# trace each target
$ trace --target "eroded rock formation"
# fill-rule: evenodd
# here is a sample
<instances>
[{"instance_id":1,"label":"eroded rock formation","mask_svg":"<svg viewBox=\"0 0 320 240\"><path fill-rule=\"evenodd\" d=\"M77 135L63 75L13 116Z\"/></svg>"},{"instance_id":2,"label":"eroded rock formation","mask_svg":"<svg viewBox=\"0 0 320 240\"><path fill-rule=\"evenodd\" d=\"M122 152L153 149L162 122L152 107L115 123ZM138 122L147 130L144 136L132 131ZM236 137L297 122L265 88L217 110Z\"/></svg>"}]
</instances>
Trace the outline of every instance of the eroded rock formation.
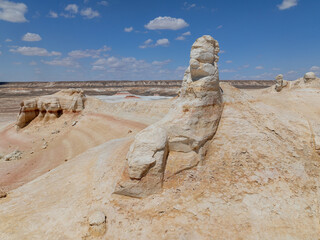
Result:
<instances>
[{"instance_id":1,"label":"eroded rock formation","mask_svg":"<svg viewBox=\"0 0 320 240\"><path fill-rule=\"evenodd\" d=\"M83 91L80 89L65 89L67 90L62 90L52 95L43 96L21 102L20 106L20 111L18 115L16 125L20 128L27 126L30 122L36 118L40 120L46 121L60 117L64 112L76 112L80 111L84 109L84 99L85 99Z\"/></svg>"},{"instance_id":2,"label":"eroded rock formation","mask_svg":"<svg viewBox=\"0 0 320 240\"><path fill-rule=\"evenodd\" d=\"M276 81L275 90L278 92L280 92L283 88L287 86L288 83L286 83L288 82L283 80L283 76L284 75L280 74L276 76Z\"/></svg>"},{"instance_id":3,"label":"eroded rock formation","mask_svg":"<svg viewBox=\"0 0 320 240\"><path fill-rule=\"evenodd\" d=\"M146 196L161 190L166 166L169 172L176 173L185 169L196 166L201 160L205 153L205 143L213 137L217 129L223 108L222 103L222 97L219 85L219 75L217 63L219 59L218 55L219 49L219 43L210 36L206 35L195 41L191 49L190 58L190 65L185 73L182 85L178 98L174 101L168 114L161 120L145 129L136 135L135 140L131 146L127 156L127 166L124 172L123 177L116 187L115 193L136 197L141 197ZM182 159L186 159L186 161L179 161Z\"/></svg>"}]
</instances>

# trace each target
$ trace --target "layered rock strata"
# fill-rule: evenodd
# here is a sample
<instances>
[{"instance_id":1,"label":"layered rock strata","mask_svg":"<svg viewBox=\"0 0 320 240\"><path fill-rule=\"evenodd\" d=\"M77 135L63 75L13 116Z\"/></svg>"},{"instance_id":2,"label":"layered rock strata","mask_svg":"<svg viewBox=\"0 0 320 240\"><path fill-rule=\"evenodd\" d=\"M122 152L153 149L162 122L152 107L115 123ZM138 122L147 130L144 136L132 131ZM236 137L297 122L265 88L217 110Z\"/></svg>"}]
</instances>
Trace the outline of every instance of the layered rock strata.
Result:
<instances>
[{"instance_id":1,"label":"layered rock strata","mask_svg":"<svg viewBox=\"0 0 320 240\"><path fill-rule=\"evenodd\" d=\"M136 197L143 197L160 191L162 187L163 179L179 172L197 166L205 154L205 143L213 137L217 129L223 108L222 101L222 96L219 84L218 59L219 43L210 36L206 35L195 41L191 48L190 59L190 65L185 73L181 89L178 97L173 103L168 113L163 119L140 132L136 136L127 155L127 165L122 177L116 188L114 193Z\"/></svg>"},{"instance_id":2,"label":"layered rock strata","mask_svg":"<svg viewBox=\"0 0 320 240\"><path fill-rule=\"evenodd\" d=\"M20 110L17 119L16 125L20 128L27 126L30 122L36 118L40 120L46 121L60 117L64 112L78 112L84 109L84 105L85 95L81 89L65 89L67 90L62 90L52 95L43 96L36 98L22 101L20 105Z\"/></svg>"}]
</instances>

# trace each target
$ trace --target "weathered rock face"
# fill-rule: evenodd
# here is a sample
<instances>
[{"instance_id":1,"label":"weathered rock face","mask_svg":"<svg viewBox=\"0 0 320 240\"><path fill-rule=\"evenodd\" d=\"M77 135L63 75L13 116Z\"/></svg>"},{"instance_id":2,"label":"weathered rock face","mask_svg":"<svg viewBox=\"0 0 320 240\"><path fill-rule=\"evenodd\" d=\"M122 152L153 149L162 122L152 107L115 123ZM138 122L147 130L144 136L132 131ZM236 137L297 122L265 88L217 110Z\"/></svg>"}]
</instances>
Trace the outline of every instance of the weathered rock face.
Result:
<instances>
[{"instance_id":1,"label":"weathered rock face","mask_svg":"<svg viewBox=\"0 0 320 240\"><path fill-rule=\"evenodd\" d=\"M27 126L30 122L36 118L47 121L53 119L60 117L64 112L76 112L80 111L84 109L84 101L85 97L81 89L67 89L59 91L55 94L41 97L21 102L20 112L19 112L16 125L20 128Z\"/></svg>"},{"instance_id":2,"label":"weathered rock face","mask_svg":"<svg viewBox=\"0 0 320 240\"><path fill-rule=\"evenodd\" d=\"M169 112L163 119L139 133L136 137L134 142L131 146L127 156L128 166L124 172L123 177L116 188L115 193L137 197L142 197L161 190L167 158L170 159L170 165L174 172L179 172L187 166L192 167L197 165L205 153L205 143L214 136L222 113L222 97L219 85L219 74L217 64L218 61L219 43L210 36L206 35L196 40L191 49L190 58L190 65L185 73L179 96L173 103ZM188 159L182 165L177 159Z\"/></svg>"},{"instance_id":3,"label":"weathered rock face","mask_svg":"<svg viewBox=\"0 0 320 240\"><path fill-rule=\"evenodd\" d=\"M278 92L280 92L283 88L287 86L288 83L286 83L288 82L283 80L283 76L284 75L280 74L276 76L276 81L275 90Z\"/></svg>"}]
</instances>

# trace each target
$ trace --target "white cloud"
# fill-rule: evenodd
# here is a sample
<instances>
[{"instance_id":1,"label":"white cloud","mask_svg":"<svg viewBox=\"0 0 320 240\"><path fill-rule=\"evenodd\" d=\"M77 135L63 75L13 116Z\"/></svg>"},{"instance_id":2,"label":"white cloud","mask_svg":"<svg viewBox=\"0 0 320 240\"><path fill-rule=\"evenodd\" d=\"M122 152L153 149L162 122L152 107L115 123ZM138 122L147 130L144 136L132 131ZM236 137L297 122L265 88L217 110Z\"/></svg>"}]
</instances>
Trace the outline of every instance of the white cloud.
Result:
<instances>
[{"instance_id":1,"label":"white cloud","mask_svg":"<svg viewBox=\"0 0 320 240\"><path fill-rule=\"evenodd\" d=\"M78 6L75 4L70 4L65 7L65 11L69 11L69 12L74 14L78 13Z\"/></svg>"},{"instance_id":2,"label":"white cloud","mask_svg":"<svg viewBox=\"0 0 320 240\"><path fill-rule=\"evenodd\" d=\"M224 50L219 50L221 51L218 53L222 54L226 52Z\"/></svg>"},{"instance_id":3,"label":"white cloud","mask_svg":"<svg viewBox=\"0 0 320 240\"><path fill-rule=\"evenodd\" d=\"M108 6L108 2L106 1L101 1L96 3L99 5L106 6Z\"/></svg>"},{"instance_id":4,"label":"white cloud","mask_svg":"<svg viewBox=\"0 0 320 240\"><path fill-rule=\"evenodd\" d=\"M48 13L48 17L53 18L58 18L58 14L55 12L50 10L49 15Z\"/></svg>"},{"instance_id":5,"label":"white cloud","mask_svg":"<svg viewBox=\"0 0 320 240\"><path fill-rule=\"evenodd\" d=\"M255 68L259 70L264 69L264 67L262 66L256 66Z\"/></svg>"},{"instance_id":6,"label":"white cloud","mask_svg":"<svg viewBox=\"0 0 320 240\"><path fill-rule=\"evenodd\" d=\"M285 74L291 75L289 74L296 74L297 72L293 70L289 71Z\"/></svg>"},{"instance_id":7,"label":"white cloud","mask_svg":"<svg viewBox=\"0 0 320 240\"><path fill-rule=\"evenodd\" d=\"M186 68L171 70L172 69L166 69L165 67L171 60L158 61L148 62L144 60L140 60L133 57L124 57L120 58L112 56L111 57L99 59L92 64L91 70L95 71L99 71L101 75L97 76L97 79L127 79L129 75L131 79L137 79L142 80L149 79L181 79Z\"/></svg>"},{"instance_id":8,"label":"white cloud","mask_svg":"<svg viewBox=\"0 0 320 240\"><path fill-rule=\"evenodd\" d=\"M185 22L186 21L180 18L174 18L166 16L164 17L158 17L150 21L150 22L144 27L150 30L164 29L175 30L181 29L189 26L189 24Z\"/></svg>"},{"instance_id":9,"label":"white cloud","mask_svg":"<svg viewBox=\"0 0 320 240\"><path fill-rule=\"evenodd\" d=\"M157 40L155 46L168 46L170 43L168 39L165 38Z\"/></svg>"},{"instance_id":10,"label":"white cloud","mask_svg":"<svg viewBox=\"0 0 320 240\"><path fill-rule=\"evenodd\" d=\"M181 40L179 41L185 40L185 37L183 36L179 36L174 40Z\"/></svg>"},{"instance_id":11,"label":"white cloud","mask_svg":"<svg viewBox=\"0 0 320 240\"><path fill-rule=\"evenodd\" d=\"M283 0L283 2L279 5L277 5L277 6L279 10L283 10L288 9L297 5L298 4L298 0Z\"/></svg>"},{"instance_id":12,"label":"white cloud","mask_svg":"<svg viewBox=\"0 0 320 240\"><path fill-rule=\"evenodd\" d=\"M96 66L92 66L92 70L97 71L102 71L107 69L103 66L99 66L95 65Z\"/></svg>"},{"instance_id":13,"label":"white cloud","mask_svg":"<svg viewBox=\"0 0 320 240\"><path fill-rule=\"evenodd\" d=\"M102 52L110 51L111 49L110 47L104 46L101 48L96 50L92 49L80 50L75 50L68 53L69 56L73 58L86 58L90 57L94 58L98 58Z\"/></svg>"},{"instance_id":14,"label":"white cloud","mask_svg":"<svg viewBox=\"0 0 320 240\"><path fill-rule=\"evenodd\" d=\"M168 60L160 61L154 61L153 60L152 65L161 66L165 65L171 62L171 61L169 58Z\"/></svg>"},{"instance_id":15,"label":"white cloud","mask_svg":"<svg viewBox=\"0 0 320 240\"><path fill-rule=\"evenodd\" d=\"M4 0L0 0L0 20L2 20L15 23L27 22L27 20L24 15L27 11L27 6L23 3L17 3Z\"/></svg>"},{"instance_id":16,"label":"white cloud","mask_svg":"<svg viewBox=\"0 0 320 240\"><path fill-rule=\"evenodd\" d=\"M192 4L187 3L189 2L184 2L184 9L187 9L188 10L192 8L196 7L196 4L192 3Z\"/></svg>"},{"instance_id":17,"label":"white cloud","mask_svg":"<svg viewBox=\"0 0 320 240\"><path fill-rule=\"evenodd\" d=\"M319 71L320 69L320 67L318 66L313 66L309 69L312 71Z\"/></svg>"},{"instance_id":18,"label":"white cloud","mask_svg":"<svg viewBox=\"0 0 320 240\"><path fill-rule=\"evenodd\" d=\"M9 51L14 53L18 53L22 55L29 56L60 56L61 54L60 52L56 52L56 51L49 52L45 49L44 48L32 47L19 47L11 49Z\"/></svg>"},{"instance_id":19,"label":"white cloud","mask_svg":"<svg viewBox=\"0 0 320 240\"><path fill-rule=\"evenodd\" d=\"M12 42L12 40L8 38L8 39L5 40L5 42Z\"/></svg>"},{"instance_id":20,"label":"white cloud","mask_svg":"<svg viewBox=\"0 0 320 240\"><path fill-rule=\"evenodd\" d=\"M244 65L243 64L242 68L249 68L251 66L248 64Z\"/></svg>"},{"instance_id":21,"label":"white cloud","mask_svg":"<svg viewBox=\"0 0 320 240\"><path fill-rule=\"evenodd\" d=\"M127 27L129 28L124 28L124 31L127 32L132 32L133 31L133 27Z\"/></svg>"},{"instance_id":22,"label":"white cloud","mask_svg":"<svg viewBox=\"0 0 320 240\"><path fill-rule=\"evenodd\" d=\"M38 41L42 40L41 36L37 34L33 33L27 33L23 36L22 40L24 41L28 41L32 42L34 41Z\"/></svg>"},{"instance_id":23,"label":"white cloud","mask_svg":"<svg viewBox=\"0 0 320 240\"><path fill-rule=\"evenodd\" d=\"M0 55L2 55L2 52L0 50Z\"/></svg>"},{"instance_id":24,"label":"white cloud","mask_svg":"<svg viewBox=\"0 0 320 240\"><path fill-rule=\"evenodd\" d=\"M182 35L177 37L175 40L185 40L186 39L185 36L190 36L191 34L191 32L189 31L182 34Z\"/></svg>"},{"instance_id":25,"label":"white cloud","mask_svg":"<svg viewBox=\"0 0 320 240\"><path fill-rule=\"evenodd\" d=\"M223 25L220 25L216 28L219 29L223 28Z\"/></svg>"},{"instance_id":26,"label":"white cloud","mask_svg":"<svg viewBox=\"0 0 320 240\"><path fill-rule=\"evenodd\" d=\"M151 39L149 39L145 41L143 45L142 45L138 47L143 49L144 48L151 47L154 45L150 44L154 41Z\"/></svg>"},{"instance_id":27,"label":"white cloud","mask_svg":"<svg viewBox=\"0 0 320 240\"><path fill-rule=\"evenodd\" d=\"M32 61L28 64L32 66L37 65L37 62L33 61Z\"/></svg>"},{"instance_id":28,"label":"white cloud","mask_svg":"<svg viewBox=\"0 0 320 240\"><path fill-rule=\"evenodd\" d=\"M228 63L228 64L232 63L232 60L227 60L226 63Z\"/></svg>"},{"instance_id":29,"label":"white cloud","mask_svg":"<svg viewBox=\"0 0 320 240\"><path fill-rule=\"evenodd\" d=\"M82 12L80 14L86 18L91 19L97 17L101 16L100 15L98 11L92 10L91 8L87 8L80 11Z\"/></svg>"},{"instance_id":30,"label":"white cloud","mask_svg":"<svg viewBox=\"0 0 320 240\"><path fill-rule=\"evenodd\" d=\"M59 59L55 59L50 61L46 61L42 60L41 62L48 65L54 66L58 66L73 67L80 67L80 65L71 58L69 57L65 57L67 58Z\"/></svg>"},{"instance_id":31,"label":"white cloud","mask_svg":"<svg viewBox=\"0 0 320 240\"><path fill-rule=\"evenodd\" d=\"M279 71L281 69L279 68L272 68L273 71Z\"/></svg>"}]
</instances>

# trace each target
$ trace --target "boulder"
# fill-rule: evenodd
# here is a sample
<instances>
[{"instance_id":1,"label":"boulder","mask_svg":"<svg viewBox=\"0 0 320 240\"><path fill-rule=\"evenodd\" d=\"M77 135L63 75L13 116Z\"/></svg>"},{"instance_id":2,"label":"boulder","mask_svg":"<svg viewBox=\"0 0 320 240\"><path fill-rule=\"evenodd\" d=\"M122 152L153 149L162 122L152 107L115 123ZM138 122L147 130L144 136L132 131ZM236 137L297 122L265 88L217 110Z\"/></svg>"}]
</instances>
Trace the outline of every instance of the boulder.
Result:
<instances>
[{"instance_id":1,"label":"boulder","mask_svg":"<svg viewBox=\"0 0 320 240\"><path fill-rule=\"evenodd\" d=\"M84 109L84 105L85 95L81 89L65 89L67 90L62 90L52 95L44 96L28 100L24 100L20 105L20 111L18 115L16 125L20 128L27 126L30 122L36 118L40 120L48 121L59 117L65 112L76 112L80 111Z\"/></svg>"},{"instance_id":2,"label":"boulder","mask_svg":"<svg viewBox=\"0 0 320 240\"><path fill-rule=\"evenodd\" d=\"M217 63L219 59L218 54L220 48L218 42L210 36L206 35L195 41L191 48L190 59L190 65L185 73L182 85L178 97L173 103L167 115L158 122L138 133L127 154L127 166L121 179L116 187L115 193L135 197L141 197L146 196L161 190L164 176L166 163L168 154L175 152L182 153L176 158L171 156L170 160L179 159L179 164L172 164L175 166L173 172L177 173L195 166L200 162L203 156L204 148L205 143L213 137L217 129L223 108L222 99L219 83L219 75ZM187 157L187 161L180 160L183 156ZM178 154L170 154L174 156Z\"/></svg>"}]
</instances>

